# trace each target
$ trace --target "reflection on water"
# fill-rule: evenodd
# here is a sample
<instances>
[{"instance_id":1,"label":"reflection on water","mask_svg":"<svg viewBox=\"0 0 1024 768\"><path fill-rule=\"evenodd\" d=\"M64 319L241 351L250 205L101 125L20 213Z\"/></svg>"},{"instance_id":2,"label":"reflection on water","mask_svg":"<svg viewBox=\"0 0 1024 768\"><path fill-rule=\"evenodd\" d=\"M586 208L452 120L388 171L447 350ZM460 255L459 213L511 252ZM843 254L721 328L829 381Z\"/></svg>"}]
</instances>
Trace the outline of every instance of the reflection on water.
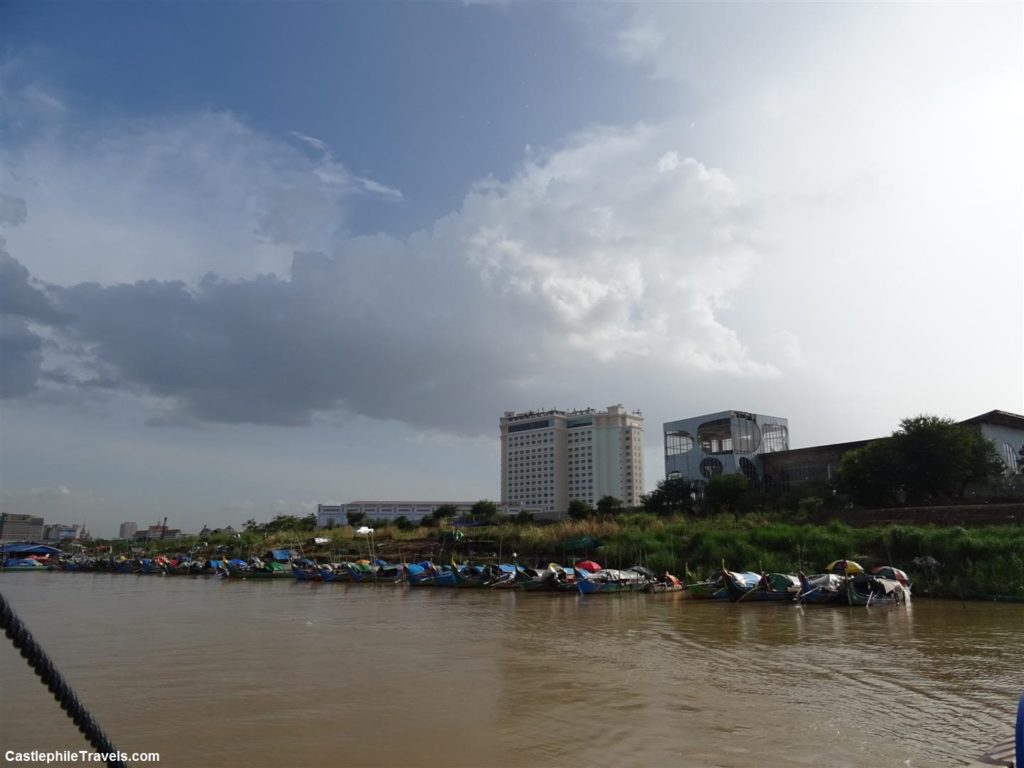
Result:
<instances>
[{"instance_id":1,"label":"reflection on water","mask_svg":"<svg viewBox=\"0 0 1024 768\"><path fill-rule=\"evenodd\" d=\"M44 573L2 575L0 587L122 751L160 751L165 765L205 762L254 766L292 764L523 766L581 763L630 766L954 766L1011 734L1015 700L1024 684L1024 605L966 604L920 600L907 607L859 609L689 602L677 594L585 597L488 591L79 574ZM4 749L80 749L85 744L13 649L0 650L1 709L0 744Z\"/></svg>"}]
</instances>

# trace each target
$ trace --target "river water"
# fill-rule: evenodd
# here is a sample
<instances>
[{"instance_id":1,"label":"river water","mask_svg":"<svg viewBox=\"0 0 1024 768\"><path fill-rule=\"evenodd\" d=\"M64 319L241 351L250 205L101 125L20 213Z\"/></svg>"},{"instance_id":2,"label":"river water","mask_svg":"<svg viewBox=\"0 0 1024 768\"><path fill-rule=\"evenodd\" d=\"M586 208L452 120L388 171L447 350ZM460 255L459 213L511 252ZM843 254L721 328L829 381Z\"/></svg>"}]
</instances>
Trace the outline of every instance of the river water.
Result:
<instances>
[{"instance_id":1,"label":"river water","mask_svg":"<svg viewBox=\"0 0 1024 768\"><path fill-rule=\"evenodd\" d=\"M566 596L532 593L99 574L11 573L0 575L0 589L119 748L126 752L160 752L162 765L267 766L314 765L399 766L605 766L905 768L956 766L1011 736L1017 698L1024 687L1024 606L917 600L907 607L841 608L695 602L673 595ZM0 751L80 749L87 745L4 637L0 651Z\"/></svg>"}]
</instances>

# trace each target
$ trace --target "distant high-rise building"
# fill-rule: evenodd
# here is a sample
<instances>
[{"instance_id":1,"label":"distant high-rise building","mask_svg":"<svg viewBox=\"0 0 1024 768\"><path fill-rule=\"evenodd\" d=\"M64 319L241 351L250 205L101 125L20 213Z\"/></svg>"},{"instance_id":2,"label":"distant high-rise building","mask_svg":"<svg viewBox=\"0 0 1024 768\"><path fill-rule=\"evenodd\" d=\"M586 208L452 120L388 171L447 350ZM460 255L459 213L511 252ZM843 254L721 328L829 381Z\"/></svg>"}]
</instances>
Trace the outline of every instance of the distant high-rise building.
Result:
<instances>
[{"instance_id":1,"label":"distant high-rise building","mask_svg":"<svg viewBox=\"0 0 1024 768\"><path fill-rule=\"evenodd\" d=\"M80 536L82 532L79 524L48 524L43 526L42 540L48 542L56 542L77 540Z\"/></svg>"},{"instance_id":2,"label":"distant high-rise building","mask_svg":"<svg viewBox=\"0 0 1024 768\"><path fill-rule=\"evenodd\" d=\"M122 540L128 540L133 539L138 529L137 522L121 522L119 529L118 538Z\"/></svg>"},{"instance_id":3,"label":"distant high-rise building","mask_svg":"<svg viewBox=\"0 0 1024 768\"><path fill-rule=\"evenodd\" d=\"M643 490L643 418L639 411L629 412L621 405L612 405L605 412L594 409L506 412L500 420L501 444L501 498L503 504L540 508L542 512L564 514L572 500L582 500L593 506L604 496L613 496L628 506L638 506Z\"/></svg>"},{"instance_id":4,"label":"distant high-rise building","mask_svg":"<svg viewBox=\"0 0 1024 768\"><path fill-rule=\"evenodd\" d=\"M42 538L44 519L25 514L1 513L0 518L0 541L38 541Z\"/></svg>"}]
</instances>

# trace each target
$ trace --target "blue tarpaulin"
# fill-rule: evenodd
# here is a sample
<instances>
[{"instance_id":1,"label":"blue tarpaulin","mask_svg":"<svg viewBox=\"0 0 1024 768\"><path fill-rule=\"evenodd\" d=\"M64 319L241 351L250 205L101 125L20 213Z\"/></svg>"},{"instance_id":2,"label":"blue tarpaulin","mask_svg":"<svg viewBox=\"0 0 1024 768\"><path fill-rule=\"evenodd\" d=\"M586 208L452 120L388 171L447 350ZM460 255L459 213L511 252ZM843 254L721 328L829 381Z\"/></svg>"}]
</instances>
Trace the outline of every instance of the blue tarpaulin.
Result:
<instances>
[{"instance_id":1,"label":"blue tarpaulin","mask_svg":"<svg viewBox=\"0 0 1024 768\"><path fill-rule=\"evenodd\" d=\"M28 555L59 555L61 550L47 545L26 542L3 544L0 552L5 554Z\"/></svg>"}]
</instances>

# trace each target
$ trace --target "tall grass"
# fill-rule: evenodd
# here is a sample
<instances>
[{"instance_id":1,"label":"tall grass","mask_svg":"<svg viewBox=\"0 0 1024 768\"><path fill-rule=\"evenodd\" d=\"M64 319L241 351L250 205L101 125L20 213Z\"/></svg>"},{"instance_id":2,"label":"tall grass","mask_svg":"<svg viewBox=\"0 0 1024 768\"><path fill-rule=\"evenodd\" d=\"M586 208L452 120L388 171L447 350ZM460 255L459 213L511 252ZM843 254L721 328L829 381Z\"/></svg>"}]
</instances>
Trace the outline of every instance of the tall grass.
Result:
<instances>
[{"instance_id":1,"label":"tall grass","mask_svg":"<svg viewBox=\"0 0 1024 768\"><path fill-rule=\"evenodd\" d=\"M565 521L547 525L518 525L506 523L484 528L467 529L465 541L439 544L440 530L422 527L403 532L394 527L378 528L373 537L374 551L394 560L441 548L440 558L510 559L515 551L519 562L543 565L552 560L567 564L584 558L595 559L607 568L642 564L653 570L683 574L686 569L703 576L725 565L733 570L819 573L831 561L845 558L857 561L867 568L890 564L907 572L914 582L914 594L971 599L1007 598L1024 600L1024 528L1016 526L963 527L907 525L852 527L836 522L825 524L793 522L761 515L705 518L677 517L664 518L646 514L625 514L610 518ZM317 531L317 535L330 540L319 549L320 553L368 554L370 539L355 534L350 526ZM310 533L283 531L246 544L254 553L309 540ZM567 550L564 543L585 536L601 541L594 549Z\"/></svg>"}]
</instances>

